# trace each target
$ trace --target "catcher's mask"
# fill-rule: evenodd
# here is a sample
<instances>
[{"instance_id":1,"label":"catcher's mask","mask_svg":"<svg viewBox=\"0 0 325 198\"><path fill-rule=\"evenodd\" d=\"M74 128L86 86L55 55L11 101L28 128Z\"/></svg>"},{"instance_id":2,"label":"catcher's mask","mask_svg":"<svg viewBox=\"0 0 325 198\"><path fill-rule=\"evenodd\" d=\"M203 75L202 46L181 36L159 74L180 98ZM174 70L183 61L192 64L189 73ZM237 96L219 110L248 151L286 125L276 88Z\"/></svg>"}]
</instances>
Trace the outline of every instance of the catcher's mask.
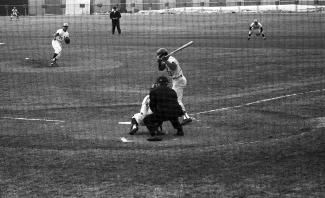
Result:
<instances>
[{"instance_id":1,"label":"catcher's mask","mask_svg":"<svg viewBox=\"0 0 325 198\"><path fill-rule=\"evenodd\" d=\"M256 19L254 19L254 23L257 24L258 22L258 20Z\"/></svg>"},{"instance_id":2,"label":"catcher's mask","mask_svg":"<svg viewBox=\"0 0 325 198\"><path fill-rule=\"evenodd\" d=\"M168 78L165 76L161 76L157 78L156 84L158 84L160 86L168 86L169 82Z\"/></svg>"},{"instance_id":3,"label":"catcher's mask","mask_svg":"<svg viewBox=\"0 0 325 198\"><path fill-rule=\"evenodd\" d=\"M160 57L168 55L168 53L167 49L163 48L161 48L156 51L158 52L156 52L158 57Z\"/></svg>"},{"instance_id":4,"label":"catcher's mask","mask_svg":"<svg viewBox=\"0 0 325 198\"><path fill-rule=\"evenodd\" d=\"M156 88L159 86L158 83L154 83L153 85L152 83L151 89L155 89Z\"/></svg>"}]
</instances>

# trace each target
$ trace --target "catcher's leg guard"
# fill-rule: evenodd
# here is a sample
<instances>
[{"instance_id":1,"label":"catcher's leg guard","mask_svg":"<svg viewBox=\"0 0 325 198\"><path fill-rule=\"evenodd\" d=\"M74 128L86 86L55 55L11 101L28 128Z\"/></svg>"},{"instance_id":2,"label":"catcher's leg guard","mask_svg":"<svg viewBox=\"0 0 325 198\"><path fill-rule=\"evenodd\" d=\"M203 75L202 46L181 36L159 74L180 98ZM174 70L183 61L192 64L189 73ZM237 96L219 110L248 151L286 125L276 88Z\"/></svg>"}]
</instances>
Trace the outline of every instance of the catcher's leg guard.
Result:
<instances>
[{"instance_id":1,"label":"catcher's leg guard","mask_svg":"<svg viewBox=\"0 0 325 198\"><path fill-rule=\"evenodd\" d=\"M134 119L136 118L132 118L131 122L131 126L129 134L132 135L134 135L138 130L138 124L136 120Z\"/></svg>"}]
</instances>

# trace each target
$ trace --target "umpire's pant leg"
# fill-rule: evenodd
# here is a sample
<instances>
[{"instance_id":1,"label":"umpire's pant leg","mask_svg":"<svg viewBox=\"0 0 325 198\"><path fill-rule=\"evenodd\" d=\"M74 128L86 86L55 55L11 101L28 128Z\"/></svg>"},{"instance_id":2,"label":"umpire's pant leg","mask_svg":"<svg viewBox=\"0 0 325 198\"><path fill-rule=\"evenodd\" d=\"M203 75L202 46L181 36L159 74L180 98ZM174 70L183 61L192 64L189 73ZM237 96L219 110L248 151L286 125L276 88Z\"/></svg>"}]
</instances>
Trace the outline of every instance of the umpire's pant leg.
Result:
<instances>
[{"instance_id":1,"label":"umpire's pant leg","mask_svg":"<svg viewBox=\"0 0 325 198\"><path fill-rule=\"evenodd\" d=\"M119 34L121 34L120 23L121 22L117 21L116 24L117 29Z\"/></svg>"},{"instance_id":2,"label":"umpire's pant leg","mask_svg":"<svg viewBox=\"0 0 325 198\"><path fill-rule=\"evenodd\" d=\"M178 130L176 131L183 131L182 125L180 123L178 117L173 117L175 118L170 118L169 120L174 128Z\"/></svg>"},{"instance_id":3,"label":"umpire's pant leg","mask_svg":"<svg viewBox=\"0 0 325 198\"><path fill-rule=\"evenodd\" d=\"M154 114L150 114L145 117L143 121L145 125L148 129L151 135L154 135L156 132L158 128L159 124L160 123L161 123L160 119Z\"/></svg>"},{"instance_id":4,"label":"umpire's pant leg","mask_svg":"<svg viewBox=\"0 0 325 198\"><path fill-rule=\"evenodd\" d=\"M116 33L115 32L115 30L116 24L114 20L112 20L112 34Z\"/></svg>"}]
</instances>

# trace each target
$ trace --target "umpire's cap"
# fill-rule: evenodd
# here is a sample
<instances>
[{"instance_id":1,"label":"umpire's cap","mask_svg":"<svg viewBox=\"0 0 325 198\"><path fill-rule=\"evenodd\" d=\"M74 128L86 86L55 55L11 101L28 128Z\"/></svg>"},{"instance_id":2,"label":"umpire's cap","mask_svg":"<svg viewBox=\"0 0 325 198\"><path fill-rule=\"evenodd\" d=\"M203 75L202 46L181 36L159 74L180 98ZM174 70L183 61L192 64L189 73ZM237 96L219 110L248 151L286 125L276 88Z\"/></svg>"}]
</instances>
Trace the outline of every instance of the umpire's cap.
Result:
<instances>
[{"instance_id":1,"label":"umpire's cap","mask_svg":"<svg viewBox=\"0 0 325 198\"><path fill-rule=\"evenodd\" d=\"M159 48L161 49L158 49L156 53L157 53L157 56L161 57L159 56L164 56L168 55L168 53L167 49L163 48Z\"/></svg>"},{"instance_id":2,"label":"umpire's cap","mask_svg":"<svg viewBox=\"0 0 325 198\"><path fill-rule=\"evenodd\" d=\"M167 86L169 82L168 78L165 76L161 76L157 78L156 83L160 85L158 86Z\"/></svg>"}]
</instances>

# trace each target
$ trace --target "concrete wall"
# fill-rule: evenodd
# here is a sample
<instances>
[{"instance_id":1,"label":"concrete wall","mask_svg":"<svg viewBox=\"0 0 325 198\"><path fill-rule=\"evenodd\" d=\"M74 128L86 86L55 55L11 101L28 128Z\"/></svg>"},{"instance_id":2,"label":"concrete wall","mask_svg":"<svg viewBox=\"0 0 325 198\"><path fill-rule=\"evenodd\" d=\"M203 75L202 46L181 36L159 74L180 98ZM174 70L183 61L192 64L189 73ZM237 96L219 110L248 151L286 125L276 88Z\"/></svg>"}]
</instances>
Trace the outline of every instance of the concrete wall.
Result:
<instances>
[{"instance_id":1,"label":"concrete wall","mask_svg":"<svg viewBox=\"0 0 325 198\"><path fill-rule=\"evenodd\" d=\"M222 6L226 6L226 0L209 0L209 6L211 7Z\"/></svg>"},{"instance_id":2,"label":"concrete wall","mask_svg":"<svg viewBox=\"0 0 325 198\"><path fill-rule=\"evenodd\" d=\"M65 13L67 15L89 15L90 13L90 0L66 0L66 4Z\"/></svg>"},{"instance_id":3,"label":"concrete wall","mask_svg":"<svg viewBox=\"0 0 325 198\"><path fill-rule=\"evenodd\" d=\"M212 1L210 0L192 0L193 2L193 6L196 7L201 7L201 3L203 3L204 8L205 7L209 6L209 1Z\"/></svg>"},{"instance_id":4,"label":"concrete wall","mask_svg":"<svg viewBox=\"0 0 325 198\"><path fill-rule=\"evenodd\" d=\"M237 6L244 5L244 0L227 0L226 2L226 6Z\"/></svg>"},{"instance_id":5,"label":"concrete wall","mask_svg":"<svg viewBox=\"0 0 325 198\"><path fill-rule=\"evenodd\" d=\"M276 0L90 0L90 13L105 13L112 10L112 6L117 6L123 12L127 11L130 12L139 10L160 9L165 9L167 3L168 7L166 8L172 8L184 6L192 6L197 7L202 5L201 2L203 2L205 7L226 6L251 5L275 5ZM55 12L57 14L66 14L65 8L59 6L66 4L66 0L59 0L60 2L58 4L58 0L28 0L28 9L29 15L34 15L55 14L51 12ZM319 5L325 5L325 0L299 0L299 4L304 5L314 5L317 1ZM294 4L296 0L280 0L280 5L287 4ZM56 4L51 6L53 7L43 8L42 9L42 5L50 4ZM97 7L100 3L103 7ZM0 3L4 0L0 0Z\"/></svg>"},{"instance_id":6,"label":"concrete wall","mask_svg":"<svg viewBox=\"0 0 325 198\"><path fill-rule=\"evenodd\" d=\"M44 0L29 0L29 5L28 3L29 9L29 15L35 16L36 15L43 15L45 14L44 12L44 8L43 10L42 5L44 5Z\"/></svg>"}]
</instances>

